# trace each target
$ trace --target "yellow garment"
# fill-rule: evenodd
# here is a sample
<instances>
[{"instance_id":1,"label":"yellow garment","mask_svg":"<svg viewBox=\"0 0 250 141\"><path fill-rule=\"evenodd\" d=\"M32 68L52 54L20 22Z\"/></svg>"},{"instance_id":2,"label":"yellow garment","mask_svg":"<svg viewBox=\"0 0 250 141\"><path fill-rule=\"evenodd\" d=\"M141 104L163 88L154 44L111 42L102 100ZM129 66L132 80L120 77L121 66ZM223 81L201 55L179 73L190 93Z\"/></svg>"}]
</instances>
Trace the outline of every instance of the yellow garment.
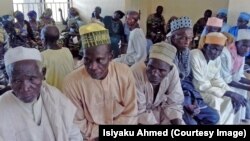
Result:
<instances>
[{"instance_id":1,"label":"yellow garment","mask_svg":"<svg viewBox=\"0 0 250 141\"><path fill-rule=\"evenodd\" d=\"M64 82L63 91L71 100L75 104L77 108L77 112L75 122L80 128L82 133L88 140L92 140L99 136L98 125L113 124L137 124L137 105L136 92L135 81L132 72L127 65L114 62L110 62L108 70L109 70L108 75L102 80L93 79L88 73L85 68L85 65L75 70L66 77Z\"/></svg>"},{"instance_id":2,"label":"yellow garment","mask_svg":"<svg viewBox=\"0 0 250 141\"><path fill-rule=\"evenodd\" d=\"M227 38L225 46L227 46L233 43L234 41L234 37L230 34L226 32L222 32ZM203 47L205 43L205 36L201 36L199 42L198 47L199 49L203 48Z\"/></svg>"},{"instance_id":3,"label":"yellow garment","mask_svg":"<svg viewBox=\"0 0 250 141\"><path fill-rule=\"evenodd\" d=\"M58 50L47 49L41 53L43 58L43 65L46 69L46 76L45 74L46 82L49 84L56 87L60 90L62 89L62 84L65 76L71 72L72 71L73 71L74 66L74 62L73 57L71 53L68 48L64 48L64 47Z\"/></svg>"},{"instance_id":4,"label":"yellow garment","mask_svg":"<svg viewBox=\"0 0 250 141\"><path fill-rule=\"evenodd\" d=\"M184 122L182 118L183 112L183 108L182 104L184 100L184 97L180 82L179 75L178 71L175 65L173 65L174 67L173 68L169 73L162 81L158 92L155 101L154 100L154 92L152 84L149 81L146 74L146 66L144 62L139 62L132 66L131 68L133 72L136 82L138 102L138 109L139 107L138 116L138 122L141 124L171 124L170 120L177 119L179 119L183 121L182 123L184 124Z\"/></svg>"},{"instance_id":5,"label":"yellow garment","mask_svg":"<svg viewBox=\"0 0 250 141\"><path fill-rule=\"evenodd\" d=\"M40 96L38 100L31 103L24 103L17 98L13 93L12 90L7 92L0 97L0 114L1 112L0 121L0 140L1 138L5 141L82 141L82 137L79 128L72 122L76 112L76 108L68 98L63 95L60 91L53 87L43 82L40 92Z\"/></svg>"}]
</instances>

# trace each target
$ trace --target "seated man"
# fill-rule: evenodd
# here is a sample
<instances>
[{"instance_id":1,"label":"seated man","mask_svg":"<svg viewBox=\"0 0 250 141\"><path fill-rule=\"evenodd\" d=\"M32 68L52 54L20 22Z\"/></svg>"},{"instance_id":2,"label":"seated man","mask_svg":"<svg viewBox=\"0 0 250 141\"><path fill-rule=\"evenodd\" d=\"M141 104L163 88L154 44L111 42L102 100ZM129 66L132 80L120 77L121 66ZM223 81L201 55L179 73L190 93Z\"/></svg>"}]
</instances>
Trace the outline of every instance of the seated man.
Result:
<instances>
[{"instance_id":1,"label":"seated man","mask_svg":"<svg viewBox=\"0 0 250 141\"><path fill-rule=\"evenodd\" d=\"M219 121L219 117L218 112L206 104L202 98L200 94L194 87L192 83L192 76L190 62L190 51L189 47L193 37L193 34L192 23L189 17L181 17L171 22L171 34L172 34L170 42L177 50L176 56L174 60L174 62L177 67L179 71L179 75L181 80L181 84L185 98L183 105L184 107L184 113L183 118L186 124L191 125L197 125L195 124L204 125L211 125L215 124Z\"/></svg>"},{"instance_id":2,"label":"seated man","mask_svg":"<svg viewBox=\"0 0 250 141\"><path fill-rule=\"evenodd\" d=\"M127 65L114 62L111 61L112 57L108 30L99 24L95 23L93 23L80 27L80 31L82 42L84 45L84 54L83 58L84 66L80 67L65 77L65 83L63 87L64 92L72 101L77 107L77 113L75 121L80 127L82 134L89 140L97 139L99 135L98 126L106 124L137 124L137 103L135 82L131 71Z\"/></svg>"},{"instance_id":3,"label":"seated man","mask_svg":"<svg viewBox=\"0 0 250 141\"><path fill-rule=\"evenodd\" d=\"M184 99L184 97L180 82L178 70L176 66L175 66L173 62L176 53L176 49L172 45L162 42L153 45L152 49L149 56L149 60L147 64L142 61L137 63L132 66L132 70L136 81L139 113L138 115L139 119L138 120L139 124L167 124L180 125L185 123L182 118L183 112L183 108L182 104Z\"/></svg>"},{"instance_id":4,"label":"seated man","mask_svg":"<svg viewBox=\"0 0 250 141\"><path fill-rule=\"evenodd\" d=\"M232 90L220 76L221 64L220 55L227 39L222 33L216 32L212 32L207 34L205 38L205 46L201 49L196 49L191 51L191 67L193 75L193 83L195 87L200 93L205 102L210 106L218 111L220 115L220 119L219 124L235 124L235 116L241 107L246 106L246 99L242 96L232 91Z\"/></svg>"},{"instance_id":5,"label":"seated man","mask_svg":"<svg viewBox=\"0 0 250 141\"><path fill-rule=\"evenodd\" d=\"M35 49L22 47L16 47L7 51L4 57L5 64L7 73L9 77L12 90L5 92L0 98L0 137L5 141L29 141L33 140L40 141L81 141L83 140L78 127L73 122L76 111L76 107L57 89L43 82L42 68L41 63L42 59L39 51Z\"/></svg>"},{"instance_id":6,"label":"seated man","mask_svg":"<svg viewBox=\"0 0 250 141\"><path fill-rule=\"evenodd\" d=\"M235 43L234 43L229 46L224 48L220 57L222 62L223 62L222 65L221 74L225 82L236 92L247 98L247 91L250 91L250 80L246 79L244 75L244 71L245 57L249 52L250 48L250 30L248 29L239 29L238 31L238 35ZM239 118L244 120L245 118L250 119L250 117L246 117L245 109L244 108L240 111L241 113ZM250 109L246 108L249 112Z\"/></svg>"}]
</instances>

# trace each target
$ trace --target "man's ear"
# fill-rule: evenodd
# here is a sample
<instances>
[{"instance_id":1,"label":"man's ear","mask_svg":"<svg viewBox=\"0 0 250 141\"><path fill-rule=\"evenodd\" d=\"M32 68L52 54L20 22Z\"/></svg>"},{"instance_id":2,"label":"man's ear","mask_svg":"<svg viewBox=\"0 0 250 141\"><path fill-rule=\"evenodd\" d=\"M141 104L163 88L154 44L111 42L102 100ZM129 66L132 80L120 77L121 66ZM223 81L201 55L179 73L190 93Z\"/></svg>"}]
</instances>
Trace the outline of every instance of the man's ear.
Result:
<instances>
[{"instance_id":1,"label":"man's ear","mask_svg":"<svg viewBox=\"0 0 250 141\"><path fill-rule=\"evenodd\" d=\"M42 69L43 80L45 80L46 70L46 68L44 66Z\"/></svg>"},{"instance_id":2,"label":"man's ear","mask_svg":"<svg viewBox=\"0 0 250 141\"><path fill-rule=\"evenodd\" d=\"M113 54L114 54L112 50L110 54L109 52L108 59L111 61L113 58Z\"/></svg>"}]
</instances>

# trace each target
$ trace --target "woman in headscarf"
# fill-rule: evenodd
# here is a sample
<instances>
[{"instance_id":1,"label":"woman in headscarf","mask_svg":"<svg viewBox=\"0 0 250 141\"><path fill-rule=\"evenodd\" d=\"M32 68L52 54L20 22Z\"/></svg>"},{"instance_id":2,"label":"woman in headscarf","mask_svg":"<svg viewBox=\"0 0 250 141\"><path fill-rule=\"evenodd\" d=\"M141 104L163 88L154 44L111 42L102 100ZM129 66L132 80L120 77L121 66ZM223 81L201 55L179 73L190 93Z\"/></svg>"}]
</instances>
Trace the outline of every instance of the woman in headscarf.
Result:
<instances>
[{"instance_id":1,"label":"woman in headscarf","mask_svg":"<svg viewBox=\"0 0 250 141\"><path fill-rule=\"evenodd\" d=\"M66 25L67 26L65 30L68 31L69 31L72 26L72 23L76 23L78 28L82 25L84 24L84 23L80 17L78 12L74 7L70 7L72 8L69 8L68 15L69 15L67 19L65 21L62 14L62 10L60 7L59 9L61 17L61 18L63 25Z\"/></svg>"},{"instance_id":2,"label":"woman in headscarf","mask_svg":"<svg viewBox=\"0 0 250 141\"><path fill-rule=\"evenodd\" d=\"M15 12L14 13L14 17L15 17L17 21L18 22L14 23L15 30L18 36L23 39L28 47L33 47L35 43L34 41L35 41L34 35L31 27L29 23L29 22L24 19L24 14L22 12L18 11L17 11Z\"/></svg>"},{"instance_id":3,"label":"woman in headscarf","mask_svg":"<svg viewBox=\"0 0 250 141\"><path fill-rule=\"evenodd\" d=\"M49 25L55 25L55 20L51 17L52 15L52 10L49 8L47 8L43 13L41 17L40 16L39 25L39 30L41 30L44 26Z\"/></svg>"},{"instance_id":4,"label":"woman in headscarf","mask_svg":"<svg viewBox=\"0 0 250 141\"><path fill-rule=\"evenodd\" d=\"M39 27L39 22L37 20L37 13L33 10L31 11L29 11L27 15L29 18L29 23L32 29L34 36L36 44L36 48L38 48L41 52L43 49L42 44L40 38L40 31L38 25Z\"/></svg>"}]
</instances>

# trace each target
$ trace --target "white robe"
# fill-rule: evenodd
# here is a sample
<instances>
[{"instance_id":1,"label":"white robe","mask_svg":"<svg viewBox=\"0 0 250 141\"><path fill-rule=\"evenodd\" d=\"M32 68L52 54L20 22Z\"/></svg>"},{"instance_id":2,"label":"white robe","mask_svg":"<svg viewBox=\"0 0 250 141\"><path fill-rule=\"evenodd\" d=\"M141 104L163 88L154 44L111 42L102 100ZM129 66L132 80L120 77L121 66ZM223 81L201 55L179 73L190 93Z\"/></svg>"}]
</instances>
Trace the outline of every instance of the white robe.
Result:
<instances>
[{"instance_id":1,"label":"white robe","mask_svg":"<svg viewBox=\"0 0 250 141\"><path fill-rule=\"evenodd\" d=\"M244 75L244 69L245 59L243 59L242 66L241 64L240 70L233 74L231 72L233 68L233 62L230 51L229 51L227 47L226 46L223 50L221 55L220 56L222 64L221 75L225 82L228 83L233 82L231 81L239 82L242 77L246 77ZM241 121L241 119L245 119L246 111L246 107L241 107L239 111L236 115L235 124L239 124ZM231 87L232 90L241 95L245 98L247 98L247 91L242 89L234 88L236 87Z\"/></svg>"},{"instance_id":2,"label":"white robe","mask_svg":"<svg viewBox=\"0 0 250 141\"><path fill-rule=\"evenodd\" d=\"M196 89L199 91L205 102L213 108L217 110L220 115L220 120L218 124L233 124L235 116L231 101L232 100L228 97L222 96L224 95L226 91L230 91L232 90L225 82L221 77L220 74L221 64L220 57L215 60L207 62L202 52L198 49L195 49L191 51L191 66L193 74L193 83Z\"/></svg>"},{"instance_id":3,"label":"white robe","mask_svg":"<svg viewBox=\"0 0 250 141\"><path fill-rule=\"evenodd\" d=\"M5 141L81 141L83 140L79 129L73 122L74 117L76 110L75 106L57 89L45 83L44 82L41 88L40 96L38 100L31 103L24 103L21 101L10 91L7 92L0 97L0 114L1 112L0 121L0 140L1 138Z\"/></svg>"},{"instance_id":4,"label":"white robe","mask_svg":"<svg viewBox=\"0 0 250 141\"><path fill-rule=\"evenodd\" d=\"M129 40L128 42L128 46L126 54L122 54L120 58L115 59L115 61L119 62L124 63L130 66L136 63L136 62L143 61L146 59L147 55L147 41L144 33L142 29L140 28L136 28L130 32Z\"/></svg>"}]
</instances>

